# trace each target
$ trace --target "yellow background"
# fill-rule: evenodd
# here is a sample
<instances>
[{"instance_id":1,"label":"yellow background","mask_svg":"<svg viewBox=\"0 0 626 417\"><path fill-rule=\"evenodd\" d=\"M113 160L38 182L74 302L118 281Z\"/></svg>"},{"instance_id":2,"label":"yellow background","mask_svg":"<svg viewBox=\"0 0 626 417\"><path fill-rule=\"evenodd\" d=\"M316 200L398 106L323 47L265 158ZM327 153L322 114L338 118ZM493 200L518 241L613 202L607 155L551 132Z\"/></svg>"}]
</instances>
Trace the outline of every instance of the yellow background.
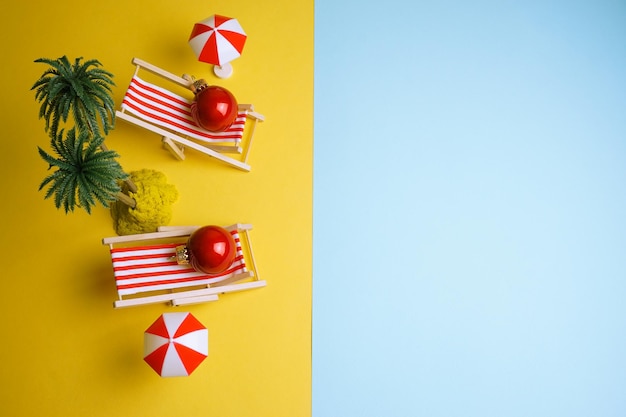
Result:
<instances>
[{"instance_id":1,"label":"yellow background","mask_svg":"<svg viewBox=\"0 0 626 417\"><path fill-rule=\"evenodd\" d=\"M20 3L4 3L2 32L4 59L0 71L3 94L1 172L3 196L2 254L4 252L2 319L0 415L8 416L251 416L294 417L311 415L311 267L313 104L313 1L274 0L271 5L251 0L202 2L182 0L170 1L49 2L38 0ZM250 223L255 225L251 235L261 278L269 283L265 288L222 296L218 302L178 308L157 305L114 310L111 305L116 296L108 251L100 239L114 234L108 209L98 206L90 217L83 210L67 215L36 189L48 171L36 148L50 149L31 86L47 67L33 62L38 57L56 58L63 55L97 59L116 77L115 100L118 105L134 69L130 61L135 55L176 74L189 73L230 89L241 103L252 103L267 119L257 127L249 160L253 171L244 173L190 150L182 163L161 148L158 137L119 120L105 143L121 155L120 162L127 171L149 168L164 172L181 194L173 209L172 225ZM209 328L209 356L190 377L160 378L143 360L143 332L163 311L190 311ZM234 76L221 82L212 75L210 65L198 62L186 41L193 24L215 13L238 18L248 36L243 55L233 62Z\"/></svg>"}]
</instances>

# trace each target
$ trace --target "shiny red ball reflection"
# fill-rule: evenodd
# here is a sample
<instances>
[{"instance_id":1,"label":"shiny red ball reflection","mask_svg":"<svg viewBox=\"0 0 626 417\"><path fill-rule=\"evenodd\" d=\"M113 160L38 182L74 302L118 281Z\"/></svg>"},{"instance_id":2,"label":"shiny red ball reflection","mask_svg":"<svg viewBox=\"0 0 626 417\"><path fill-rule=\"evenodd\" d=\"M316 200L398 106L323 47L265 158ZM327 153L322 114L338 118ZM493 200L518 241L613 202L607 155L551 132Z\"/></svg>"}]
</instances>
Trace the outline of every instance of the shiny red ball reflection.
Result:
<instances>
[{"instance_id":1,"label":"shiny red ball reflection","mask_svg":"<svg viewBox=\"0 0 626 417\"><path fill-rule=\"evenodd\" d=\"M236 99L230 91L222 87L216 86L207 86L196 94L195 102L191 109L193 118L199 125L205 129L216 132L224 131L230 127L237 117L238 111L238 105Z\"/></svg>"},{"instance_id":2,"label":"shiny red ball reflection","mask_svg":"<svg viewBox=\"0 0 626 417\"><path fill-rule=\"evenodd\" d=\"M223 228L218 226L204 226L192 233L187 243L187 247L189 254L189 261L193 268L201 272L208 274L217 274L225 271L233 262L236 255L236 244L230 232Z\"/></svg>"}]
</instances>

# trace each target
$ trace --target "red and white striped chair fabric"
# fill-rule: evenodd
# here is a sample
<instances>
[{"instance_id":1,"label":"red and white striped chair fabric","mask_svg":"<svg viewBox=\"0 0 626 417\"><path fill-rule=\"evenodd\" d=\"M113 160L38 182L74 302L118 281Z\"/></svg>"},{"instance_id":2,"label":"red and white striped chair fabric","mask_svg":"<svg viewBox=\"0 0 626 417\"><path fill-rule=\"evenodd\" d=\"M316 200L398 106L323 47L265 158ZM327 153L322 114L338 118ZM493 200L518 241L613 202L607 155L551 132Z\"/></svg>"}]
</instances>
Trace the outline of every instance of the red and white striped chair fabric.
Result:
<instances>
[{"instance_id":1,"label":"red and white striped chair fabric","mask_svg":"<svg viewBox=\"0 0 626 417\"><path fill-rule=\"evenodd\" d=\"M234 262L225 272L215 275L209 275L195 271L190 265L179 265L175 259L176 249L181 243L171 243L155 245L110 249L117 289L119 296L125 296L149 291L172 290L196 285L201 286L213 285L239 274L243 274L247 272L238 232L230 231L236 243L237 253Z\"/></svg>"},{"instance_id":2,"label":"red and white striped chair fabric","mask_svg":"<svg viewBox=\"0 0 626 417\"><path fill-rule=\"evenodd\" d=\"M193 149L244 171L250 171L250 166L247 161L257 121L264 121L264 117L253 109L251 104L239 104L237 118L230 128L223 132L212 132L199 127L191 115L192 100L173 92L169 89L148 81L138 76L140 68L146 70L177 86L190 89L191 81L175 75L135 57L132 62L137 67L122 102L121 109L116 112L116 117L146 129L161 136L165 147L181 160L185 159L184 149ZM189 97L193 96L189 90Z\"/></svg>"},{"instance_id":3,"label":"red and white striped chair fabric","mask_svg":"<svg viewBox=\"0 0 626 417\"><path fill-rule=\"evenodd\" d=\"M123 110L128 111L145 120L183 135L211 143L231 142L239 145L243 136L247 113L247 108L240 108L234 123L224 132L212 132L199 127L191 115L191 109L192 101L156 85L145 81L135 75L132 79L121 106Z\"/></svg>"},{"instance_id":4,"label":"red and white striped chair fabric","mask_svg":"<svg viewBox=\"0 0 626 417\"><path fill-rule=\"evenodd\" d=\"M183 305L217 300L220 294L262 287L266 285L265 281L259 280L248 232L253 228L248 224L236 224L225 228L232 234L236 244L236 257L228 269L221 274L209 275L196 271L188 265L179 265L175 260L176 247L183 244L185 240L197 227L162 227L158 232L105 238L101 242L109 246L114 275L119 299L113 303L116 308L158 303L168 303L172 305ZM127 246L136 242L137 246ZM149 244L143 243L150 240Z\"/></svg>"}]
</instances>

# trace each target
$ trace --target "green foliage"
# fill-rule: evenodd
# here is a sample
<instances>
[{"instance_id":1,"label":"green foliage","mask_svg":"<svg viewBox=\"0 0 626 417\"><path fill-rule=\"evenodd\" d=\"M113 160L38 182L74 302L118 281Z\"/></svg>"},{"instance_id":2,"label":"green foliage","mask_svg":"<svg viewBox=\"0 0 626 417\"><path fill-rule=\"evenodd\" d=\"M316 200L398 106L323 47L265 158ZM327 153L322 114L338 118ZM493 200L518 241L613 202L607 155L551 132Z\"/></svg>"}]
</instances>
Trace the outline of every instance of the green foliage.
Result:
<instances>
[{"instance_id":1,"label":"green foliage","mask_svg":"<svg viewBox=\"0 0 626 417\"><path fill-rule=\"evenodd\" d=\"M74 119L75 127L80 131L87 131L93 136L97 136L100 131L99 119L105 135L113 128L115 120L114 102L111 87L115 85L112 79L113 75L101 68L100 62L94 59L81 62L83 57L77 58L72 65L65 55L55 60L43 58L34 61L50 65L30 89L36 90L35 99L41 103L39 117L45 120L45 130L49 132L52 137L56 137L61 122L65 123L71 113Z\"/></svg>"},{"instance_id":2,"label":"green foliage","mask_svg":"<svg viewBox=\"0 0 626 417\"><path fill-rule=\"evenodd\" d=\"M119 155L114 151L100 149L105 138L99 134L91 137L87 131L71 128L64 139L64 129L55 136L51 136L51 145L56 157L50 155L39 147L39 154L49 165L49 169L57 169L45 178L40 185L39 190L49 185L45 195L46 199L54 195L55 204L57 209L62 205L66 213L73 211L75 207L84 208L90 215L92 206L99 202L105 207L109 207L109 203L116 199L116 195L120 190L119 181L125 179L129 176L123 171L116 159Z\"/></svg>"}]
</instances>

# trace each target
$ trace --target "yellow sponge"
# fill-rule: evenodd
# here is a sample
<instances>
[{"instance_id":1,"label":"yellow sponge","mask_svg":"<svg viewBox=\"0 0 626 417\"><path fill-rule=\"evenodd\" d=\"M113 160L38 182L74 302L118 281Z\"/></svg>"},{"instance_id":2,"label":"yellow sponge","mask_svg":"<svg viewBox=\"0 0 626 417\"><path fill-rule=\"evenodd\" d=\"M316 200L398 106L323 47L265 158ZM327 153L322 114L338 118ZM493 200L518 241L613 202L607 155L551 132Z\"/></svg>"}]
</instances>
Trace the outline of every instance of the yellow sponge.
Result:
<instances>
[{"instance_id":1,"label":"yellow sponge","mask_svg":"<svg viewBox=\"0 0 626 417\"><path fill-rule=\"evenodd\" d=\"M129 192L126 182L122 186L122 191L136 201L136 207L132 208L118 200L111 204L111 214L115 231L119 235L125 235L152 232L156 231L158 226L170 224L172 216L172 205L178 198L178 192L175 186L167 183L167 178L162 172L147 169L131 172L130 177L137 187L136 193Z\"/></svg>"}]
</instances>

